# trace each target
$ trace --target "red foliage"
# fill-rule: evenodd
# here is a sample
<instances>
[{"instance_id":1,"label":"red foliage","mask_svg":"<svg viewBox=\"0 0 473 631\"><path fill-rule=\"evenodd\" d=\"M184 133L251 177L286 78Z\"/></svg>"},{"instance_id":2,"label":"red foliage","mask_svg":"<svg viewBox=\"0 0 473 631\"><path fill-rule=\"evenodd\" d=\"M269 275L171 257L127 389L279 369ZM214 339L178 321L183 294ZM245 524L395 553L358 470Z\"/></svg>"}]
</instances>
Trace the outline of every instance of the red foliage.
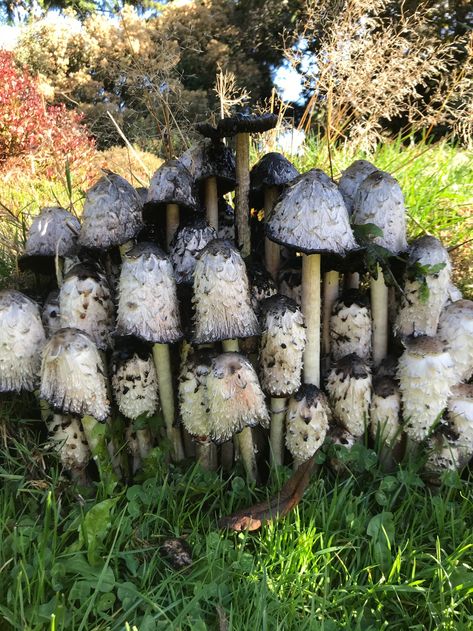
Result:
<instances>
[{"instance_id":1,"label":"red foliage","mask_svg":"<svg viewBox=\"0 0 473 631\"><path fill-rule=\"evenodd\" d=\"M18 164L18 160L28 159L36 172L41 171L51 178L55 174L63 174L67 159L71 167L84 163L94 150L95 144L81 121L82 117L79 113L65 109L64 105L53 106L47 105L39 89L37 80L31 76L27 69L19 69L15 66L13 53L0 50L0 75L2 79L2 89L0 93L0 170L4 170L12 162Z\"/></svg>"}]
</instances>

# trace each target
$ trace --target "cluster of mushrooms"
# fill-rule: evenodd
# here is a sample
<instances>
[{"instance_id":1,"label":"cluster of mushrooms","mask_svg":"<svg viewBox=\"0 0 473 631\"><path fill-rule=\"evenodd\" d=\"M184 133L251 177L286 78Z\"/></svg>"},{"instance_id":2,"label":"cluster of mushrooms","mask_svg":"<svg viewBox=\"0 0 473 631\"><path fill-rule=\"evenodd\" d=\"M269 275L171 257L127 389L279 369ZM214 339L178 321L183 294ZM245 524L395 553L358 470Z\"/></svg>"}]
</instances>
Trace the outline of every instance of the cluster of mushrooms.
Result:
<instances>
[{"instance_id":1,"label":"cluster of mushrooms","mask_svg":"<svg viewBox=\"0 0 473 631\"><path fill-rule=\"evenodd\" d=\"M451 282L451 264L447 250L434 236L423 236L407 245L405 203L397 180L366 161L355 161L337 182L317 168L301 174L282 154L269 153L249 170L249 136L275 127L275 116L238 115L198 129L204 138L175 160L165 162L153 176L148 189L137 189L115 173L106 172L87 193L81 221L64 208L43 208L30 227L20 269L34 271L41 304L13 289L0 291L0 392L35 391L50 435L66 470L74 477L84 477L88 462L94 459L101 472L110 464L116 477L126 479L139 470L154 447L166 444L174 461L195 457L205 468L230 471L239 458L250 480L260 480L263 467L293 463L297 469L329 441L345 450L364 440L376 444L384 467L389 470L407 453L425 453L429 472L465 466L473 455L473 364L473 302L464 299ZM165 422L162 428L147 422L160 413Z\"/></svg>"}]
</instances>

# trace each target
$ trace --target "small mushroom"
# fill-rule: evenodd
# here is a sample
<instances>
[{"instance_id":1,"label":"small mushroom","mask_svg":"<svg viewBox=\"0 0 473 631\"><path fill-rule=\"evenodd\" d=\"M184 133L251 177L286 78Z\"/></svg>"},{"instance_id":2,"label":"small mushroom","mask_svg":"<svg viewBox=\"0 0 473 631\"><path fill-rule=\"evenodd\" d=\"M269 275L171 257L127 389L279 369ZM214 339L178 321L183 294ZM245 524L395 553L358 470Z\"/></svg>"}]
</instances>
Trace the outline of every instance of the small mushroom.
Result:
<instances>
[{"instance_id":1,"label":"small mushroom","mask_svg":"<svg viewBox=\"0 0 473 631\"><path fill-rule=\"evenodd\" d=\"M467 300L459 300L450 304L444 308L440 315L438 331L438 337L445 343L452 358L454 366L454 378L452 384L468 381L473 376L473 301Z\"/></svg>"},{"instance_id":2,"label":"small mushroom","mask_svg":"<svg viewBox=\"0 0 473 631\"><path fill-rule=\"evenodd\" d=\"M452 435L448 428L442 426L435 431L429 439L427 447L428 453L428 457L425 466L425 471L429 474L434 474L434 478L431 482L437 482L436 476L449 470L453 471L458 470L466 464L462 456L456 437Z\"/></svg>"},{"instance_id":3,"label":"small mushroom","mask_svg":"<svg viewBox=\"0 0 473 631\"><path fill-rule=\"evenodd\" d=\"M45 340L45 334L40 315L39 307L35 302L16 290L0 290L0 392L10 392L33 391L38 382L41 359L41 353Z\"/></svg>"},{"instance_id":4,"label":"small mushroom","mask_svg":"<svg viewBox=\"0 0 473 631\"><path fill-rule=\"evenodd\" d=\"M378 445L380 462L382 463L384 470L388 470L392 469L394 461L394 451L400 444L402 437L401 414L401 397L399 387L395 379L388 376L376 376L373 380L373 392L371 400L370 413L370 431L373 441Z\"/></svg>"},{"instance_id":5,"label":"small mushroom","mask_svg":"<svg viewBox=\"0 0 473 631\"><path fill-rule=\"evenodd\" d=\"M51 337L61 326L59 302L59 290L55 290L49 293L43 306L41 317L46 337Z\"/></svg>"},{"instance_id":6,"label":"small mushroom","mask_svg":"<svg viewBox=\"0 0 473 631\"><path fill-rule=\"evenodd\" d=\"M177 284L193 284L193 277L198 255L205 246L212 240L217 238L216 230L202 217L196 217L177 230L170 244L170 258L173 265Z\"/></svg>"},{"instance_id":7,"label":"small mushroom","mask_svg":"<svg viewBox=\"0 0 473 631\"><path fill-rule=\"evenodd\" d=\"M349 452L359 441L345 428L337 424L331 424L327 434L327 438L332 447L333 454L329 457L328 462L329 466L335 473L339 475L347 472L347 468L340 456L343 453Z\"/></svg>"},{"instance_id":8,"label":"small mushroom","mask_svg":"<svg viewBox=\"0 0 473 631\"><path fill-rule=\"evenodd\" d=\"M354 353L363 360L369 360L371 353L371 341L372 337L371 316L368 298L358 290L351 289L345 291L339 299L334 304L330 321L331 353L332 358L335 362L347 355Z\"/></svg>"},{"instance_id":9,"label":"small mushroom","mask_svg":"<svg viewBox=\"0 0 473 631\"><path fill-rule=\"evenodd\" d=\"M48 429L50 445L58 454L64 468L71 473L72 478L79 481L85 478L85 469L91 458L91 452L80 421L76 417L54 414L48 424Z\"/></svg>"},{"instance_id":10,"label":"small mushroom","mask_svg":"<svg viewBox=\"0 0 473 631\"><path fill-rule=\"evenodd\" d=\"M261 303L266 299L277 294L277 288L272 278L264 266L260 264L250 264L247 269L250 287L251 303L255 314L260 315Z\"/></svg>"},{"instance_id":11,"label":"small mushroom","mask_svg":"<svg viewBox=\"0 0 473 631\"><path fill-rule=\"evenodd\" d=\"M365 160L355 160L348 168L343 171L338 184L339 188L344 200L349 215L353 214L354 205L354 201L360 185L367 177L378 170L373 164Z\"/></svg>"},{"instance_id":12,"label":"small mushroom","mask_svg":"<svg viewBox=\"0 0 473 631\"><path fill-rule=\"evenodd\" d=\"M468 462L473 455L473 384L460 384L452 387L450 396L447 403L447 419L452 428L458 435L457 443L463 462Z\"/></svg>"}]
</instances>

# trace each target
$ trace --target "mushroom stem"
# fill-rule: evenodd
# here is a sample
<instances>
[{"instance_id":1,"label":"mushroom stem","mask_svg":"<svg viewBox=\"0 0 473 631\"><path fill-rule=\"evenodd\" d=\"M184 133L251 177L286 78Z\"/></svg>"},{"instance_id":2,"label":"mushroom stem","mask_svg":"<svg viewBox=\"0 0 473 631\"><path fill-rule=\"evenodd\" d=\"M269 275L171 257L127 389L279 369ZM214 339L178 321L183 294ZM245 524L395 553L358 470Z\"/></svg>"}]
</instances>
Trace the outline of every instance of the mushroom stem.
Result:
<instances>
[{"instance_id":1,"label":"mushroom stem","mask_svg":"<svg viewBox=\"0 0 473 631\"><path fill-rule=\"evenodd\" d=\"M303 357L304 367L304 383L320 386L320 254L312 254L308 255L303 255L302 268L302 311L304 316L306 327L306 344Z\"/></svg>"},{"instance_id":2,"label":"mushroom stem","mask_svg":"<svg viewBox=\"0 0 473 631\"><path fill-rule=\"evenodd\" d=\"M360 283L360 274L357 272L351 272L353 273L349 273L345 274L345 288L348 289L359 289Z\"/></svg>"},{"instance_id":3,"label":"mushroom stem","mask_svg":"<svg viewBox=\"0 0 473 631\"><path fill-rule=\"evenodd\" d=\"M243 259L247 258L251 252L251 242L249 218L249 194L250 186L249 163L249 133L238 133L236 136L236 181L235 204L235 217L237 245Z\"/></svg>"},{"instance_id":4,"label":"mushroom stem","mask_svg":"<svg viewBox=\"0 0 473 631\"><path fill-rule=\"evenodd\" d=\"M217 178L215 177L210 177L205 180L205 195L206 217L209 224L218 231L218 199Z\"/></svg>"},{"instance_id":5,"label":"mushroom stem","mask_svg":"<svg viewBox=\"0 0 473 631\"><path fill-rule=\"evenodd\" d=\"M179 208L180 207L176 204L171 203L166 205L166 241L168 249L173 237L179 226L180 219Z\"/></svg>"},{"instance_id":6,"label":"mushroom stem","mask_svg":"<svg viewBox=\"0 0 473 631\"><path fill-rule=\"evenodd\" d=\"M215 471L217 467L217 452L215 446L212 442L208 441L209 442L200 442L196 444L196 452L197 462L205 469L209 471Z\"/></svg>"},{"instance_id":7,"label":"mushroom stem","mask_svg":"<svg viewBox=\"0 0 473 631\"><path fill-rule=\"evenodd\" d=\"M272 241L267 237L265 237L265 264L266 268L271 275L273 279L277 282L280 265L280 245ZM264 212L265 222L267 221L268 217L276 202L279 196L279 192L277 186L269 186L264 191Z\"/></svg>"},{"instance_id":8,"label":"mushroom stem","mask_svg":"<svg viewBox=\"0 0 473 631\"><path fill-rule=\"evenodd\" d=\"M377 279L371 278L370 284L372 319L372 343L373 363L376 368L387 355L388 341L388 296L389 290L385 283L384 274L379 264L377 267Z\"/></svg>"},{"instance_id":9,"label":"mushroom stem","mask_svg":"<svg viewBox=\"0 0 473 631\"><path fill-rule=\"evenodd\" d=\"M232 470L234 458L234 449L233 440L229 440L224 442L221 446L221 466L224 472L229 472Z\"/></svg>"},{"instance_id":10,"label":"mushroom stem","mask_svg":"<svg viewBox=\"0 0 473 631\"><path fill-rule=\"evenodd\" d=\"M181 436L179 428L174 426L175 416L175 406L173 385L170 354L168 345L157 343L153 345L153 356L158 379L158 385L161 404L166 427L167 436L171 443L172 447L173 459L180 462L184 457L184 453Z\"/></svg>"},{"instance_id":11,"label":"mushroom stem","mask_svg":"<svg viewBox=\"0 0 473 631\"><path fill-rule=\"evenodd\" d=\"M55 270L58 289L59 287L60 289L63 283L64 273L64 259L58 255L56 255L55 258Z\"/></svg>"},{"instance_id":12,"label":"mushroom stem","mask_svg":"<svg viewBox=\"0 0 473 631\"><path fill-rule=\"evenodd\" d=\"M254 482L257 482L258 475L255 450L251 428L246 426L237 436L238 445L240 450L240 454L248 479ZM239 352L238 339L230 339L228 340L223 340L222 345L224 352Z\"/></svg>"},{"instance_id":13,"label":"mushroom stem","mask_svg":"<svg viewBox=\"0 0 473 631\"><path fill-rule=\"evenodd\" d=\"M322 352L324 356L328 357L330 353L330 319L333 306L337 299L339 294L339 272L335 271L330 271L325 273L324 277L323 296L322 334Z\"/></svg>"},{"instance_id":14,"label":"mushroom stem","mask_svg":"<svg viewBox=\"0 0 473 631\"><path fill-rule=\"evenodd\" d=\"M271 420L270 423L270 453L271 461L274 466L282 466L284 459L284 425L286 410L286 399L279 397L272 397L270 403Z\"/></svg>"},{"instance_id":15,"label":"mushroom stem","mask_svg":"<svg viewBox=\"0 0 473 631\"><path fill-rule=\"evenodd\" d=\"M101 480L105 487L111 492L118 482L107 447L107 439L106 441L107 428L106 424L98 422L94 417L86 415L82 417L81 421L85 436L89 445L90 450L99 470Z\"/></svg>"}]
</instances>

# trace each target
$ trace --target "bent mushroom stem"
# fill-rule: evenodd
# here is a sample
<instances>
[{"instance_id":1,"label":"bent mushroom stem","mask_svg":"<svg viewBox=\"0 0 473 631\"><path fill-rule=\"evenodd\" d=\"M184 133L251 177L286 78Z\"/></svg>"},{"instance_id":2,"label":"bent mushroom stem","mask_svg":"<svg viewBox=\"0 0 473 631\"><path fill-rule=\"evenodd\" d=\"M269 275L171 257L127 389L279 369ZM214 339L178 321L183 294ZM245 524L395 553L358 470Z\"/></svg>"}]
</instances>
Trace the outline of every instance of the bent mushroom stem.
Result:
<instances>
[{"instance_id":1,"label":"bent mushroom stem","mask_svg":"<svg viewBox=\"0 0 473 631\"><path fill-rule=\"evenodd\" d=\"M256 482L258 478L258 474L255 450L251 428L250 427L246 427L236 436L242 461L248 478L252 481ZM224 352L239 352L238 339L222 340L222 345Z\"/></svg>"},{"instance_id":2,"label":"bent mushroom stem","mask_svg":"<svg viewBox=\"0 0 473 631\"><path fill-rule=\"evenodd\" d=\"M286 398L276 397L272 397L270 403L270 411L271 415L270 428L270 451L271 461L274 466L282 466L284 459L284 425L286 410Z\"/></svg>"},{"instance_id":3,"label":"bent mushroom stem","mask_svg":"<svg viewBox=\"0 0 473 631\"><path fill-rule=\"evenodd\" d=\"M107 428L106 424L98 422L94 417L86 415L81 420L82 425L92 456L98 467L101 480L106 488L112 490L118 482L118 478L114 470L107 447L107 439L106 441Z\"/></svg>"},{"instance_id":4,"label":"bent mushroom stem","mask_svg":"<svg viewBox=\"0 0 473 631\"><path fill-rule=\"evenodd\" d=\"M271 275L273 279L277 282L280 265L280 245L272 241L267 237L265 237L265 262L266 268ZM272 186L265 189L264 194L264 208L265 222L267 221L269 214L273 208L279 196L279 192L277 186Z\"/></svg>"},{"instance_id":5,"label":"bent mushroom stem","mask_svg":"<svg viewBox=\"0 0 473 631\"><path fill-rule=\"evenodd\" d=\"M303 255L302 270L302 311L304 316L306 327L306 344L304 352L304 382L320 387L320 262L321 258L319 253L318 254Z\"/></svg>"},{"instance_id":6,"label":"bent mushroom stem","mask_svg":"<svg viewBox=\"0 0 473 631\"><path fill-rule=\"evenodd\" d=\"M166 204L166 241L168 250L173 237L179 226L180 219L179 206L173 203Z\"/></svg>"},{"instance_id":7,"label":"bent mushroom stem","mask_svg":"<svg viewBox=\"0 0 473 631\"><path fill-rule=\"evenodd\" d=\"M166 427L167 436L171 443L172 447L173 458L176 462L184 459L184 451L182 443L181 434L179 428L174 426L175 416L175 406L170 354L168 345L156 343L153 346L153 356L158 379L158 385L161 404Z\"/></svg>"},{"instance_id":8,"label":"bent mushroom stem","mask_svg":"<svg viewBox=\"0 0 473 631\"><path fill-rule=\"evenodd\" d=\"M376 368L387 355L388 341L388 296L389 290L385 283L384 274L379 264L377 267L377 279L371 278L370 283L373 337L372 342L373 363Z\"/></svg>"},{"instance_id":9,"label":"bent mushroom stem","mask_svg":"<svg viewBox=\"0 0 473 631\"><path fill-rule=\"evenodd\" d=\"M210 177L205 180L205 195L206 217L209 224L216 230L218 230L218 200L217 177Z\"/></svg>"},{"instance_id":10,"label":"bent mushroom stem","mask_svg":"<svg viewBox=\"0 0 473 631\"><path fill-rule=\"evenodd\" d=\"M330 352L330 319L333 306L337 299L339 294L339 272L335 271L330 271L325 273L324 277L323 298L322 335L322 352L325 357L329 356Z\"/></svg>"},{"instance_id":11,"label":"bent mushroom stem","mask_svg":"<svg viewBox=\"0 0 473 631\"><path fill-rule=\"evenodd\" d=\"M250 186L249 163L249 133L238 133L236 136L236 182L235 205L235 219L237 234L237 244L243 259L247 258L251 252L251 240L249 220L249 194Z\"/></svg>"}]
</instances>

